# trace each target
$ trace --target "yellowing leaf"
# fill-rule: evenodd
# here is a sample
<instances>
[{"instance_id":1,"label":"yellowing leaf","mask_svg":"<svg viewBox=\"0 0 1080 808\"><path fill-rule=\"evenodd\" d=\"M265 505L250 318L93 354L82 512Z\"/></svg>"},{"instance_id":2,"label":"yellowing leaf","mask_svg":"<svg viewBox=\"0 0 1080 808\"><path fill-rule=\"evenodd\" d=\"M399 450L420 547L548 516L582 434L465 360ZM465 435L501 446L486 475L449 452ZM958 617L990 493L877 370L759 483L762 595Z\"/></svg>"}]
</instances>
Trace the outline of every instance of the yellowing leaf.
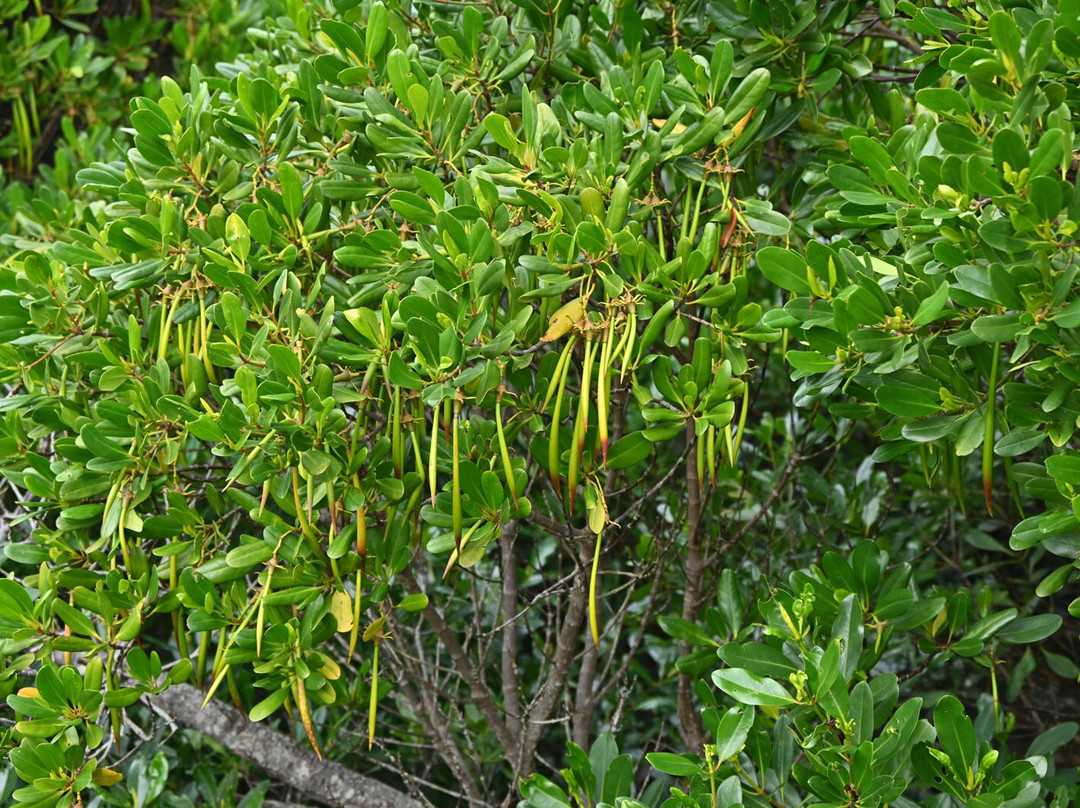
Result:
<instances>
[{"instance_id":1,"label":"yellowing leaf","mask_svg":"<svg viewBox=\"0 0 1080 808\"><path fill-rule=\"evenodd\" d=\"M548 330L541 338L541 342L551 342L560 338L569 332L572 326L584 316L587 306L587 298L579 297L558 309L550 318Z\"/></svg>"},{"instance_id":2,"label":"yellowing leaf","mask_svg":"<svg viewBox=\"0 0 1080 808\"><path fill-rule=\"evenodd\" d=\"M606 513L602 506L598 505L588 510L588 521L590 529L598 535L601 534L606 523Z\"/></svg>"},{"instance_id":3,"label":"yellowing leaf","mask_svg":"<svg viewBox=\"0 0 1080 808\"><path fill-rule=\"evenodd\" d=\"M341 674L341 669L338 663L327 655L321 654L323 665L318 670L327 680L337 680ZM351 620L351 612L350 617Z\"/></svg>"},{"instance_id":4,"label":"yellowing leaf","mask_svg":"<svg viewBox=\"0 0 1080 808\"><path fill-rule=\"evenodd\" d=\"M756 110L756 107L750 109L732 128L732 136L722 145L726 145L731 142L732 142L740 136L745 128L752 118Z\"/></svg>"},{"instance_id":5,"label":"yellowing leaf","mask_svg":"<svg viewBox=\"0 0 1080 808\"><path fill-rule=\"evenodd\" d=\"M93 771L92 778L93 783L101 786L108 787L117 784L123 779L123 775L116 771L106 768L98 768Z\"/></svg>"},{"instance_id":6,"label":"yellowing leaf","mask_svg":"<svg viewBox=\"0 0 1080 808\"><path fill-rule=\"evenodd\" d=\"M40 696L38 689L34 687L24 687L17 690L17 695L21 697L32 698L36 698Z\"/></svg>"},{"instance_id":7,"label":"yellowing leaf","mask_svg":"<svg viewBox=\"0 0 1080 808\"><path fill-rule=\"evenodd\" d=\"M330 608L331 613L337 621L337 631L340 633L346 633L352 630L353 624L353 616L352 599L345 591L336 591L332 598Z\"/></svg>"},{"instance_id":8,"label":"yellowing leaf","mask_svg":"<svg viewBox=\"0 0 1080 808\"><path fill-rule=\"evenodd\" d=\"M678 122L672 129L672 133L677 134L683 132L688 127ZM653 123L657 128L661 129L667 124L667 119L653 119Z\"/></svg>"},{"instance_id":9,"label":"yellowing leaf","mask_svg":"<svg viewBox=\"0 0 1080 808\"><path fill-rule=\"evenodd\" d=\"M879 259L872 255L870 257L871 266L876 273L889 277L897 276L898 272L895 266L883 260Z\"/></svg>"},{"instance_id":10,"label":"yellowing leaf","mask_svg":"<svg viewBox=\"0 0 1080 808\"><path fill-rule=\"evenodd\" d=\"M380 635L382 630L389 616L385 615L376 620L367 627L363 634L363 640L366 642L370 642Z\"/></svg>"}]
</instances>

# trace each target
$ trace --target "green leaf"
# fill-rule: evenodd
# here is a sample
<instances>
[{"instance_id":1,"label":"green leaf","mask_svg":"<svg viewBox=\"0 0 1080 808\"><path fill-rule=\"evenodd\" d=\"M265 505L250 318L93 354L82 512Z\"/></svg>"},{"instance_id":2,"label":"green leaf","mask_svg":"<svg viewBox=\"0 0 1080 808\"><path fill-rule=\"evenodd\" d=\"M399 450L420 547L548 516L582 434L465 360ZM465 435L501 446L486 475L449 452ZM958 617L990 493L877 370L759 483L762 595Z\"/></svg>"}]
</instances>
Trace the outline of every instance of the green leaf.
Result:
<instances>
[{"instance_id":1,"label":"green leaf","mask_svg":"<svg viewBox=\"0 0 1080 808\"><path fill-rule=\"evenodd\" d=\"M1015 314L990 315L979 318L972 322L971 331L983 341L991 343L1012 342L1023 332L1030 328L1024 326L1021 321L1021 314Z\"/></svg>"},{"instance_id":2,"label":"green leaf","mask_svg":"<svg viewBox=\"0 0 1080 808\"><path fill-rule=\"evenodd\" d=\"M942 283L932 295L922 300L915 314L912 318L912 325L917 326L927 325L939 317L948 299L949 289L948 284Z\"/></svg>"},{"instance_id":3,"label":"green leaf","mask_svg":"<svg viewBox=\"0 0 1080 808\"><path fill-rule=\"evenodd\" d=\"M292 349L283 345L273 344L266 347L270 358L267 366L273 368L286 377L298 382L302 381L302 376L300 360Z\"/></svg>"},{"instance_id":4,"label":"green leaf","mask_svg":"<svg viewBox=\"0 0 1080 808\"><path fill-rule=\"evenodd\" d=\"M388 369L391 383L410 390L421 390L424 386L423 379L405 363L398 352L394 352L390 357Z\"/></svg>"},{"instance_id":5,"label":"green leaf","mask_svg":"<svg viewBox=\"0 0 1080 808\"><path fill-rule=\"evenodd\" d=\"M565 793L555 784L540 774L533 774L521 784L520 790L528 805L534 808L570 808L571 804Z\"/></svg>"},{"instance_id":6,"label":"green leaf","mask_svg":"<svg viewBox=\"0 0 1080 808\"><path fill-rule=\"evenodd\" d=\"M653 451L653 444L649 442L641 432L630 432L611 445L608 455L607 467L615 470L628 468L647 459Z\"/></svg>"},{"instance_id":7,"label":"green leaf","mask_svg":"<svg viewBox=\"0 0 1080 808\"><path fill-rule=\"evenodd\" d=\"M940 411L941 407L932 394L923 390L909 387L883 386L876 391L876 399L881 408L894 415L907 418L914 418L934 414Z\"/></svg>"},{"instance_id":8,"label":"green leaf","mask_svg":"<svg viewBox=\"0 0 1080 808\"><path fill-rule=\"evenodd\" d=\"M656 769L664 773L678 777L690 777L702 771L702 765L700 761L695 761L692 757L668 753L657 752L645 754L647 761Z\"/></svg>"},{"instance_id":9,"label":"green leaf","mask_svg":"<svg viewBox=\"0 0 1080 808\"><path fill-rule=\"evenodd\" d=\"M290 693L290 688L283 687L254 705L248 714L248 719L253 722L258 722L268 717L284 704Z\"/></svg>"},{"instance_id":10,"label":"green leaf","mask_svg":"<svg viewBox=\"0 0 1080 808\"><path fill-rule=\"evenodd\" d=\"M696 624L680 617L669 615L663 615L658 618L658 622L662 630L675 639L682 640L694 646L707 646L720 647L720 643L716 642L711 636Z\"/></svg>"},{"instance_id":11,"label":"green leaf","mask_svg":"<svg viewBox=\"0 0 1080 808\"><path fill-rule=\"evenodd\" d=\"M1047 458L1045 462L1046 468L1051 477L1065 484L1076 486L1080 486L1080 455L1070 454L1056 454Z\"/></svg>"},{"instance_id":12,"label":"green leaf","mask_svg":"<svg viewBox=\"0 0 1080 808\"><path fill-rule=\"evenodd\" d=\"M796 703L796 699L789 694L779 683L774 680L758 676L745 669L732 668L716 671L711 675L714 684L738 702L749 705L777 707L785 707Z\"/></svg>"},{"instance_id":13,"label":"green leaf","mask_svg":"<svg viewBox=\"0 0 1080 808\"><path fill-rule=\"evenodd\" d=\"M1042 614L1018 619L1009 623L1006 627L997 632L996 638L1002 641L1019 644L1027 644L1039 642L1054 634L1063 624L1063 616L1056 614Z\"/></svg>"},{"instance_id":14,"label":"green leaf","mask_svg":"<svg viewBox=\"0 0 1080 808\"><path fill-rule=\"evenodd\" d=\"M942 748L948 755L956 772L965 781L968 773L974 765L976 753L976 738L973 724L966 714L962 703L954 696L946 695L939 700L934 711L934 725Z\"/></svg>"},{"instance_id":15,"label":"green leaf","mask_svg":"<svg viewBox=\"0 0 1080 808\"><path fill-rule=\"evenodd\" d=\"M269 560L274 555L274 550L268 543L261 540L257 540L248 542L230 550L226 556L226 562L230 567L247 570L251 570Z\"/></svg>"},{"instance_id":16,"label":"green leaf","mask_svg":"<svg viewBox=\"0 0 1080 808\"><path fill-rule=\"evenodd\" d=\"M887 174L889 169L893 167L893 160L887 149L878 140L863 136L854 136L849 139L849 144L852 155L860 162L868 168L876 184L882 186L887 185Z\"/></svg>"},{"instance_id":17,"label":"green leaf","mask_svg":"<svg viewBox=\"0 0 1080 808\"><path fill-rule=\"evenodd\" d=\"M743 747L754 721L754 710L735 707L727 710L720 720L716 733L716 758L721 761L725 761L737 755Z\"/></svg>"},{"instance_id":18,"label":"green leaf","mask_svg":"<svg viewBox=\"0 0 1080 808\"><path fill-rule=\"evenodd\" d=\"M799 294L810 295L812 291L808 278L808 268L805 260L795 252L774 246L770 246L759 250L756 254L757 263L763 274L773 283L782 289Z\"/></svg>"},{"instance_id":19,"label":"green leaf","mask_svg":"<svg viewBox=\"0 0 1080 808\"><path fill-rule=\"evenodd\" d=\"M413 193L404 191L400 191L390 195L390 207L400 215L404 220L413 224L426 225L434 225L436 220L436 215L428 201Z\"/></svg>"},{"instance_id":20,"label":"green leaf","mask_svg":"<svg viewBox=\"0 0 1080 808\"><path fill-rule=\"evenodd\" d=\"M725 663L734 668L744 668L758 675L784 680L792 673L798 670L798 666L779 649L762 643L754 642L734 642L724 645L717 654Z\"/></svg>"},{"instance_id":21,"label":"green leaf","mask_svg":"<svg viewBox=\"0 0 1080 808\"><path fill-rule=\"evenodd\" d=\"M1047 438L1046 433L1034 428L1016 429L998 440L994 448L995 454L1002 457L1014 457L1030 451L1040 445Z\"/></svg>"},{"instance_id":22,"label":"green leaf","mask_svg":"<svg viewBox=\"0 0 1080 808\"><path fill-rule=\"evenodd\" d=\"M58 618L76 634L89 637L94 637L98 636L92 623L81 610L75 608L62 599L55 599L52 607L54 615Z\"/></svg>"},{"instance_id":23,"label":"green leaf","mask_svg":"<svg viewBox=\"0 0 1080 808\"><path fill-rule=\"evenodd\" d=\"M771 72L766 68L760 67L753 70L742 80L725 105L724 126L730 126L740 121L754 108L759 104L768 91L771 80Z\"/></svg>"}]
</instances>

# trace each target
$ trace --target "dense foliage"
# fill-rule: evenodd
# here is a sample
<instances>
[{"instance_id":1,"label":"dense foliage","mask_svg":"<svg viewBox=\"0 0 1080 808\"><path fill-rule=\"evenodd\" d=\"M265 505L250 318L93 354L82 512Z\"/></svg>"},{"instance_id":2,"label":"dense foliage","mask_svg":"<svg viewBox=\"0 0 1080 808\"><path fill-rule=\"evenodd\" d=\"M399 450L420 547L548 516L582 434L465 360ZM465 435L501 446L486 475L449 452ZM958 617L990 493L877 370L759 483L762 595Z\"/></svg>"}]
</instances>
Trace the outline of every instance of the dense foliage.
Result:
<instances>
[{"instance_id":1,"label":"dense foliage","mask_svg":"<svg viewBox=\"0 0 1080 808\"><path fill-rule=\"evenodd\" d=\"M225 739L169 730L178 693L225 701L327 758L430 804L559 806L1068 805L1076 794L1077 649L1069 619L1080 550L1080 312L1074 110L1080 107L1080 5L1060 2L955 2L464 3L319 0L185 9L169 41L186 68L135 95L121 58L73 74L67 55L24 92L72 104L71 76L81 98L132 96L121 132L79 136L75 122L39 189L9 184L0 289L4 522L0 610L2 797L26 805L259 805L267 794L290 799L291 771L253 769ZM29 172L34 132L16 94L9 151L9 169ZM8 35L50 30L19 5ZM136 51L165 30L146 9ZM227 35L250 19L246 46Z\"/></svg>"}]
</instances>

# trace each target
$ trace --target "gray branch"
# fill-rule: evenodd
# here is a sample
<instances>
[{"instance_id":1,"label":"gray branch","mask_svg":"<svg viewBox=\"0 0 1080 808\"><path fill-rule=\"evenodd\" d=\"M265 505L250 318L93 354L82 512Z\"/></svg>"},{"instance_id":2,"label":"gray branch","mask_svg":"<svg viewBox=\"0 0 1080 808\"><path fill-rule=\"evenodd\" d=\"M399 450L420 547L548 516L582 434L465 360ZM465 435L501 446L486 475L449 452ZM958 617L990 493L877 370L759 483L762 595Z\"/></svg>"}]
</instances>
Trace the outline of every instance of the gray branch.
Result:
<instances>
[{"instance_id":1,"label":"gray branch","mask_svg":"<svg viewBox=\"0 0 1080 808\"><path fill-rule=\"evenodd\" d=\"M420 803L407 795L377 780L358 774L335 762L319 760L311 751L266 726L248 721L240 712L228 704L213 700L202 710L203 694L191 685L182 684L173 686L152 698L154 706L169 716L176 723L198 731L221 744L232 753L261 767L272 777L291 786L312 800L334 808L361 806L368 808L421 808Z\"/></svg>"}]
</instances>

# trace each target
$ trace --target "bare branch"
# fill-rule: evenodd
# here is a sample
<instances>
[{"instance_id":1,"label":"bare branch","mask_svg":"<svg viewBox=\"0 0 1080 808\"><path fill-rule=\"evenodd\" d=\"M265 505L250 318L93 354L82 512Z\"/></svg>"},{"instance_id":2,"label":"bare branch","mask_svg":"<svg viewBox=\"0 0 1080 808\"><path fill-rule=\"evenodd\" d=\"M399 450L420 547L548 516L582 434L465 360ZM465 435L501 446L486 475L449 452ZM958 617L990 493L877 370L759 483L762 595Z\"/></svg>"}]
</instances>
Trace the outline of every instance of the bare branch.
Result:
<instances>
[{"instance_id":1,"label":"bare branch","mask_svg":"<svg viewBox=\"0 0 1080 808\"><path fill-rule=\"evenodd\" d=\"M274 778L291 786L317 802L335 808L349 808L360 805L370 808L421 808L421 804L409 796L377 780L356 773L335 762L319 760L312 752L266 726L248 721L239 711L223 702L212 700L202 709L203 694L191 685L179 684L151 698L154 708L168 715L172 721L198 731L221 744L232 753L261 767Z\"/></svg>"}]
</instances>

